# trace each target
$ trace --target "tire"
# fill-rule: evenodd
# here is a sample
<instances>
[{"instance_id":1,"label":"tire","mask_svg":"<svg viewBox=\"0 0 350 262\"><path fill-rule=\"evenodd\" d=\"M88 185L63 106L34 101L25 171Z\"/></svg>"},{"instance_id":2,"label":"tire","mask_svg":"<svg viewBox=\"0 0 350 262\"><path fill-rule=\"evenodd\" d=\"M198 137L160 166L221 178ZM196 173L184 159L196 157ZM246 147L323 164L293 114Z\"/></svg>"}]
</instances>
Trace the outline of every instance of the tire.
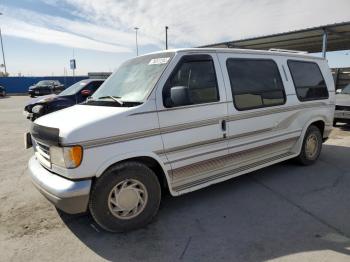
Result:
<instances>
[{"instance_id":1,"label":"tire","mask_svg":"<svg viewBox=\"0 0 350 262\"><path fill-rule=\"evenodd\" d=\"M298 162L303 165L309 165L314 164L317 160L321 152L322 146L322 137L321 132L317 126L311 125L307 130L304 138L302 148L300 153L298 157L297 158ZM308 147L308 139L309 139L316 142L313 146L309 145ZM309 143L313 144L313 141ZM309 146L309 151L308 149Z\"/></svg>"},{"instance_id":2,"label":"tire","mask_svg":"<svg viewBox=\"0 0 350 262\"><path fill-rule=\"evenodd\" d=\"M161 188L157 177L153 171L145 165L138 162L131 161L118 164L108 169L94 184L90 195L89 208L90 212L96 223L104 229L111 232L124 232L140 228L148 224L154 218L158 211L161 198ZM112 209L122 209L127 205L136 207L130 211L112 211ZM119 191L118 198L115 194ZM138 183L138 188L134 185ZM125 188L124 193L121 188ZM117 202L119 206L113 204ZM117 187L116 191L112 190ZM140 203L140 198L143 199Z\"/></svg>"},{"instance_id":3,"label":"tire","mask_svg":"<svg viewBox=\"0 0 350 262\"><path fill-rule=\"evenodd\" d=\"M31 94L30 97L32 98L36 97L35 96Z\"/></svg>"}]
</instances>

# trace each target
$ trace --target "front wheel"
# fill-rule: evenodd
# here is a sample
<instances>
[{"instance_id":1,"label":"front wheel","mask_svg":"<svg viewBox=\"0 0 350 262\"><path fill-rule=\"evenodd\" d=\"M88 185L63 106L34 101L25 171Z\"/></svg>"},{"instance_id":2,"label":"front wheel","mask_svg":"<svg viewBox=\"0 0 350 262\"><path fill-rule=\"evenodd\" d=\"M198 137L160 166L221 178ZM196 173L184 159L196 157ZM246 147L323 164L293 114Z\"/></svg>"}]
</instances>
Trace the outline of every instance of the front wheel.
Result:
<instances>
[{"instance_id":1,"label":"front wheel","mask_svg":"<svg viewBox=\"0 0 350 262\"><path fill-rule=\"evenodd\" d=\"M318 127L311 125L307 130L304 138L302 148L300 153L297 159L301 164L306 165L310 165L316 162L321 152L322 146L322 136L320 131Z\"/></svg>"},{"instance_id":2,"label":"front wheel","mask_svg":"<svg viewBox=\"0 0 350 262\"><path fill-rule=\"evenodd\" d=\"M153 171L144 164L137 162L125 162L116 165L107 170L96 182L93 187L90 198L89 207L91 213L95 221L105 230L113 232L125 232L142 227L149 223L154 217L158 211L161 198L161 188L157 177Z\"/></svg>"}]
</instances>

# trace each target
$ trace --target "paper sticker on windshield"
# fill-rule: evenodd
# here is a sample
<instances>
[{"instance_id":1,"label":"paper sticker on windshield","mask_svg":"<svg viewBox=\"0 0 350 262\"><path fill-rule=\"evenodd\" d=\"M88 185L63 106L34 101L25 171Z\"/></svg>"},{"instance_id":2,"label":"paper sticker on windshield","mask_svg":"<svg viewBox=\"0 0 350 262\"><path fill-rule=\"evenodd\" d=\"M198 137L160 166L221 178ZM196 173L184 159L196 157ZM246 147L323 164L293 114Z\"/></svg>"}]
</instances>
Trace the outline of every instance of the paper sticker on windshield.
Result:
<instances>
[{"instance_id":1,"label":"paper sticker on windshield","mask_svg":"<svg viewBox=\"0 0 350 262\"><path fill-rule=\"evenodd\" d=\"M159 58L151 59L151 62L150 60L149 65L153 65L166 64L170 58L171 57L162 57L164 58Z\"/></svg>"}]
</instances>

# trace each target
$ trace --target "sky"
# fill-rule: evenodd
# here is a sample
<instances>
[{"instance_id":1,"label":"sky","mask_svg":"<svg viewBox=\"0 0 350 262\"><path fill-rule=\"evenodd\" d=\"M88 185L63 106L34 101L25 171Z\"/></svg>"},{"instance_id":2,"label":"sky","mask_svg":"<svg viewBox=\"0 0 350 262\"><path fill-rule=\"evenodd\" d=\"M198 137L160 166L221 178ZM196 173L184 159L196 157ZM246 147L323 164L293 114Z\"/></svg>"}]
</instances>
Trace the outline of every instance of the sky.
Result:
<instances>
[{"instance_id":1,"label":"sky","mask_svg":"<svg viewBox=\"0 0 350 262\"><path fill-rule=\"evenodd\" d=\"M77 62L76 75L83 75L92 72L114 71L124 60L135 57L135 26L139 27L138 33L139 53L143 54L164 49L165 45L164 25L169 26L169 48L192 47L219 42L266 35L334 23L350 21L350 0L215 0L78 0L0 0L0 25L3 37L7 70L11 75L47 76L64 74L65 70L70 74L69 61L73 56ZM342 52L331 52L328 56L330 66L337 67L350 66L350 50Z\"/></svg>"}]
</instances>

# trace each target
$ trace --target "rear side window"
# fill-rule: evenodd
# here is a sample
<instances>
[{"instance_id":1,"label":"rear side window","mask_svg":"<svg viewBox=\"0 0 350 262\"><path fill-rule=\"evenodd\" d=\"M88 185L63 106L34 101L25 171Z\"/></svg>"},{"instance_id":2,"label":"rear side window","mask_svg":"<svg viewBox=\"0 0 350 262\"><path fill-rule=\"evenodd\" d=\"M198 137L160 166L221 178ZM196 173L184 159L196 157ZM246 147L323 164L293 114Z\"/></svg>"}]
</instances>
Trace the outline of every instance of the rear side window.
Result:
<instances>
[{"instance_id":1,"label":"rear side window","mask_svg":"<svg viewBox=\"0 0 350 262\"><path fill-rule=\"evenodd\" d=\"M178 64L168 80L163 90L163 99L165 107L172 107L197 104L214 102L219 101L219 96L217 80L213 61L210 56L204 55L200 55L198 56L195 55L191 56L185 56ZM177 89L182 89L180 99L174 99L171 94Z\"/></svg>"},{"instance_id":2,"label":"rear side window","mask_svg":"<svg viewBox=\"0 0 350 262\"><path fill-rule=\"evenodd\" d=\"M245 110L266 107L280 105L285 103L285 95L284 88L278 68L276 64L273 60L257 59L228 59L226 63L230 81L234 104L237 110Z\"/></svg>"},{"instance_id":3,"label":"rear side window","mask_svg":"<svg viewBox=\"0 0 350 262\"><path fill-rule=\"evenodd\" d=\"M316 63L312 62L297 61L289 60L288 62L288 66L291 73L296 90L297 95L300 101L306 101L323 99L327 99L329 96L326 84L318 65Z\"/></svg>"}]
</instances>

